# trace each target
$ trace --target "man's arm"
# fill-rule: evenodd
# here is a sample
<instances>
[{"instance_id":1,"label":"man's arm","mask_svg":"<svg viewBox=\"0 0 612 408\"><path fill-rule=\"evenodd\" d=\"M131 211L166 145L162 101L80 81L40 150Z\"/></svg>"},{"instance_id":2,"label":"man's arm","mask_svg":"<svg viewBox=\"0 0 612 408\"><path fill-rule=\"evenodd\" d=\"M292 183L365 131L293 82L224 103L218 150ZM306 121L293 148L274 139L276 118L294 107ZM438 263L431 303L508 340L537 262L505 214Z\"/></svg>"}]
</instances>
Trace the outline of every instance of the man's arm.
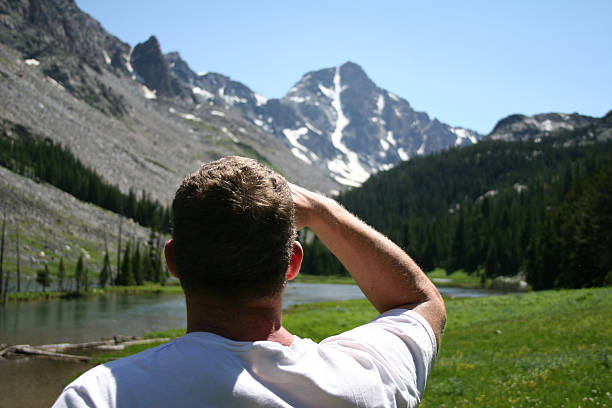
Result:
<instances>
[{"instance_id":1,"label":"man's arm","mask_svg":"<svg viewBox=\"0 0 612 408\"><path fill-rule=\"evenodd\" d=\"M353 277L367 298L380 313L396 308L412 309L426 319L432 327L438 346L446 319L446 312L444 302L438 290L411 258L400 248L384 236L355 217L335 201L295 185L290 185L293 195L296 213L296 229L308 226L342 263Z\"/></svg>"}]
</instances>

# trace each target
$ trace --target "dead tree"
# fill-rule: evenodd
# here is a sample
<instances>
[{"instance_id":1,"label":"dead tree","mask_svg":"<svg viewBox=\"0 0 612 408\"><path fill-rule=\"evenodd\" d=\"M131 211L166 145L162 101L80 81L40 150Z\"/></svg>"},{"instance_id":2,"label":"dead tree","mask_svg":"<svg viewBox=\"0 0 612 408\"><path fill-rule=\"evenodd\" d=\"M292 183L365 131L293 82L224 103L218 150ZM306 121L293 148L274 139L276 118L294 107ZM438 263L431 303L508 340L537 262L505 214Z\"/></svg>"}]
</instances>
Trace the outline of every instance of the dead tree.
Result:
<instances>
[{"instance_id":1,"label":"dead tree","mask_svg":"<svg viewBox=\"0 0 612 408\"><path fill-rule=\"evenodd\" d=\"M6 220L6 214L3 214L2 235L1 234L0 249L0 296L2 296L4 292L3 291L3 283L4 275L3 271L4 249L5 240Z\"/></svg>"},{"instance_id":2,"label":"dead tree","mask_svg":"<svg viewBox=\"0 0 612 408\"><path fill-rule=\"evenodd\" d=\"M17 222L16 227L16 257L17 255L16 262L17 284L17 292L19 293L21 290L21 285L20 264L20 242L19 229L19 225Z\"/></svg>"}]
</instances>

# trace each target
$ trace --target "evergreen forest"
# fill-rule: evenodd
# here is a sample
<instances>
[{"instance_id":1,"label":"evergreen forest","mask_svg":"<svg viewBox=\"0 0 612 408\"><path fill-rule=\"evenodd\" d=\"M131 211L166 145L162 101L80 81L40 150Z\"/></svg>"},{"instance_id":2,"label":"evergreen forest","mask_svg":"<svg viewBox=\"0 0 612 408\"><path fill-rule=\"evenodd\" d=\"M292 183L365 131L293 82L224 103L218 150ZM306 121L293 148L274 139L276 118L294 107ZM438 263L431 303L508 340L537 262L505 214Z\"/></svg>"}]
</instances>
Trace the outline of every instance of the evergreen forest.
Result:
<instances>
[{"instance_id":1,"label":"evergreen forest","mask_svg":"<svg viewBox=\"0 0 612 408\"><path fill-rule=\"evenodd\" d=\"M0 135L0 164L14 172L33 179L46 182L80 199L116 213L133 219L141 225L163 232L168 233L170 229L170 210L158 202L151 199L144 190L139 197L131 188L126 195L116 186L109 183L93 170L85 166L68 148L56 143L49 139L38 138L21 125L10 125L10 129L4 129Z\"/></svg>"},{"instance_id":2,"label":"evergreen forest","mask_svg":"<svg viewBox=\"0 0 612 408\"><path fill-rule=\"evenodd\" d=\"M470 147L450 150L404 162L395 168L372 177L360 187L343 193L338 199L343 205L404 248L425 271L440 267L451 273L459 269L478 276L484 281L495 277L522 275L534 289L574 288L612 284L612 143L599 135L602 129L592 126L574 131L563 131L539 140L520 142L509 142L486 140ZM344 268L312 234L303 233L301 237L305 250L304 271L316 274L332 273L345 274Z\"/></svg>"}]
</instances>

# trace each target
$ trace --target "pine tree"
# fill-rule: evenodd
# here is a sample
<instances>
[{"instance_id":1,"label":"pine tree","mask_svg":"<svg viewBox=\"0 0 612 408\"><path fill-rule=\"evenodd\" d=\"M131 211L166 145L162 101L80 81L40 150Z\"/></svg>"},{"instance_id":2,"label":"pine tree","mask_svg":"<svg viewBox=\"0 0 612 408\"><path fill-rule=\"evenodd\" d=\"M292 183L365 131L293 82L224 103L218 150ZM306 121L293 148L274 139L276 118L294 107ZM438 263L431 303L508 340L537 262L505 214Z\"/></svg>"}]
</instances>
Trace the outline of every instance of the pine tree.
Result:
<instances>
[{"instance_id":1,"label":"pine tree","mask_svg":"<svg viewBox=\"0 0 612 408\"><path fill-rule=\"evenodd\" d=\"M60 261L58 267L58 285L59 291L64 291L65 268L64 265L63 258L60 258Z\"/></svg>"},{"instance_id":2,"label":"pine tree","mask_svg":"<svg viewBox=\"0 0 612 408\"><path fill-rule=\"evenodd\" d=\"M43 292L45 292L47 287L50 285L51 281L50 273L47 264L45 264L44 268L36 272L36 282L40 284L42 287Z\"/></svg>"},{"instance_id":3,"label":"pine tree","mask_svg":"<svg viewBox=\"0 0 612 408\"><path fill-rule=\"evenodd\" d=\"M102 270L100 271L99 278L99 287L103 289L104 288L105 288L109 280L111 271L110 261L109 256L107 251L104 258Z\"/></svg>"},{"instance_id":4,"label":"pine tree","mask_svg":"<svg viewBox=\"0 0 612 408\"><path fill-rule=\"evenodd\" d=\"M125 286L130 286L135 284L132 267L131 250L129 241L125 249L123 258L121 262L121 271L120 276L118 280L118 285Z\"/></svg>"},{"instance_id":5,"label":"pine tree","mask_svg":"<svg viewBox=\"0 0 612 408\"><path fill-rule=\"evenodd\" d=\"M83 255L81 254L78 260L75 270L74 276L76 288L76 294L80 293L82 286L83 282L84 268L83 259Z\"/></svg>"},{"instance_id":6,"label":"pine tree","mask_svg":"<svg viewBox=\"0 0 612 408\"><path fill-rule=\"evenodd\" d=\"M120 278L121 272L121 266L122 236L122 229L123 217L119 215L119 226L118 237L117 260L117 268L116 275L114 279L111 279L111 283L114 285L121 285L120 280L122 279Z\"/></svg>"},{"instance_id":7,"label":"pine tree","mask_svg":"<svg viewBox=\"0 0 612 408\"><path fill-rule=\"evenodd\" d=\"M143 281L141 263L140 249L140 245L136 243L136 249L132 255L131 260L132 266L132 270L134 281L136 285L141 285L144 283Z\"/></svg>"}]
</instances>

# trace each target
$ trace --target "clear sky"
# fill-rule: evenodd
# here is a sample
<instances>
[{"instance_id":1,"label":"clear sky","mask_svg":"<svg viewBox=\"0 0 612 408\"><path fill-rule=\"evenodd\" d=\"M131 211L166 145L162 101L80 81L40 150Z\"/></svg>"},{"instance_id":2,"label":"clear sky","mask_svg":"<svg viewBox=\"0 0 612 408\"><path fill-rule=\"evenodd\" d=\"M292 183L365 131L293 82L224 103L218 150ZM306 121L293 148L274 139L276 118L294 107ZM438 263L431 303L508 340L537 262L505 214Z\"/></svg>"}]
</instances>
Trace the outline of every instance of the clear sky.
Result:
<instances>
[{"instance_id":1,"label":"clear sky","mask_svg":"<svg viewBox=\"0 0 612 408\"><path fill-rule=\"evenodd\" d=\"M339 65L347 61L358 63L376 84L408 100L414 108L453 126L467 127L487 134L498 120L512 113L532 114L550 112L578 113L600 117L612 109L612 0L452 1L381 0L377 1L345 0L308 1L276 0L225 0L221 1L189 0L76 0L77 4L113 34L133 46L154 35L159 39L163 52L178 51L194 72L219 72L245 84L256 92L269 98L280 98L308 71Z\"/></svg>"}]
</instances>

